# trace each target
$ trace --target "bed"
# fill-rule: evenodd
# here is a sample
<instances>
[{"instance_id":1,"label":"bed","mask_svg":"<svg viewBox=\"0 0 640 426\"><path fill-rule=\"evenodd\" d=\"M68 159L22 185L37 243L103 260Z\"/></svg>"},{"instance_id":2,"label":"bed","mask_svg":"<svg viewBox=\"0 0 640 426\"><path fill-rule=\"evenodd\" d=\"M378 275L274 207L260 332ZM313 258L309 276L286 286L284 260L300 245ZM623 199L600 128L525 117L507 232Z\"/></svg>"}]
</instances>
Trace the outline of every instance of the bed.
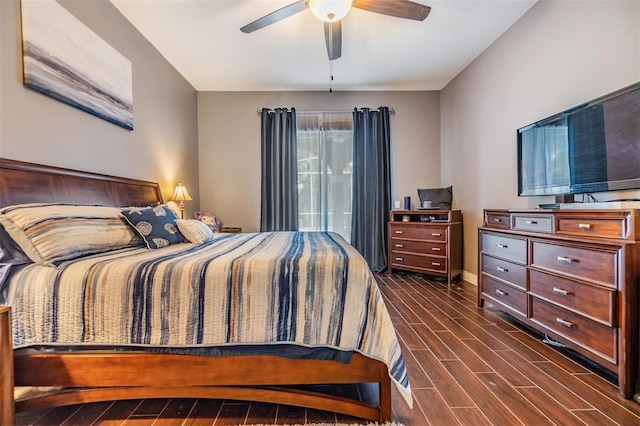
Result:
<instances>
[{"instance_id":1,"label":"bed","mask_svg":"<svg viewBox=\"0 0 640 426\"><path fill-rule=\"evenodd\" d=\"M0 338L13 335L13 375L10 362L3 359L0 375L3 396L14 386L57 387L60 391L14 402L17 412L56 406L108 400L189 397L261 401L327 410L381 422L391 420L391 387L393 383L410 406L412 397L402 353L376 282L362 257L336 233L276 233L218 234L193 241L188 238L169 244L164 240L147 238L111 249L64 257L35 257L26 249L31 261L12 266L0 288L0 303L11 307L11 331L8 321L0 319ZM40 202L46 210L60 208L119 209L129 219L140 214L136 209L171 215L157 183L8 160L0 158L0 199L5 231L14 232L8 218L34 209ZM380 399L374 404L307 390L306 384L376 383ZM2 398L0 420L12 419L14 406ZM196 225L181 220L179 227Z\"/></svg>"}]
</instances>

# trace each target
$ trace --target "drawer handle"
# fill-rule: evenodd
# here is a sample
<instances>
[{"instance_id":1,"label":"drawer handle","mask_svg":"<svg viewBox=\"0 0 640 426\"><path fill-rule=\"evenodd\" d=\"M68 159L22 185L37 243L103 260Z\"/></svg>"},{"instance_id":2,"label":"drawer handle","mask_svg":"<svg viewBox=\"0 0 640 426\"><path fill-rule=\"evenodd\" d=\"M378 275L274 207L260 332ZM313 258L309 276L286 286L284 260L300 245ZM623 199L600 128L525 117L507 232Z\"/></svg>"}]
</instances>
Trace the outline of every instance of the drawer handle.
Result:
<instances>
[{"instance_id":1,"label":"drawer handle","mask_svg":"<svg viewBox=\"0 0 640 426\"><path fill-rule=\"evenodd\" d=\"M557 317L556 319L557 323L561 324L567 327L572 327L573 325L574 324L561 318Z\"/></svg>"},{"instance_id":2,"label":"drawer handle","mask_svg":"<svg viewBox=\"0 0 640 426\"><path fill-rule=\"evenodd\" d=\"M553 287L553 292L566 296L569 295L569 291L557 287Z\"/></svg>"},{"instance_id":3,"label":"drawer handle","mask_svg":"<svg viewBox=\"0 0 640 426\"><path fill-rule=\"evenodd\" d=\"M396 246L395 244L396 248L402 248L405 246L402 244L396 244Z\"/></svg>"},{"instance_id":4,"label":"drawer handle","mask_svg":"<svg viewBox=\"0 0 640 426\"><path fill-rule=\"evenodd\" d=\"M437 267L441 266L441 264L436 262L432 262L432 266L436 266Z\"/></svg>"},{"instance_id":5,"label":"drawer handle","mask_svg":"<svg viewBox=\"0 0 640 426\"><path fill-rule=\"evenodd\" d=\"M403 234L403 231L400 230L396 230L395 233L398 234Z\"/></svg>"},{"instance_id":6,"label":"drawer handle","mask_svg":"<svg viewBox=\"0 0 640 426\"><path fill-rule=\"evenodd\" d=\"M499 248L505 248L505 249L509 247L505 244L497 243L494 245Z\"/></svg>"},{"instance_id":7,"label":"drawer handle","mask_svg":"<svg viewBox=\"0 0 640 426\"><path fill-rule=\"evenodd\" d=\"M557 259L558 261L567 262L565 263L570 263L574 262L574 259L568 257L558 256Z\"/></svg>"},{"instance_id":8,"label":"drawer handle","mask_svg":"<svg viewBox=\"0 0 640 426\"><path fill-rule=\"evenodd\" d=\"M442 235L439 233L432 233L431 235L435 237L439 237Z\"/></svg>"},{"instance_id":9,"label":"drawer handle","mask_svg":"<svg viewBox=\"0 0 640 426\"><path fill-rule=\"evenodd\" d=\"M499 289L497 289L495 290L496 294L497 294L501 296L506 296L509 294Z\"/></svg>"},{"instance_id":10,"label":"drawer handle","mask_svg":"<svg viewBox=\"0 0 640 426\"><path fill-rule=\"evenodd\" d=\"M534 225L538 224L538 221L532 220L528 220L527 219L526 224L533 225Z\"/></svg>"},{"instance_id":11,"label":"drawer handle","mask_svg":"<svg viewBox=\"0 0 640 426\"><path fill-rule=\"evenodd\" d=\"M583 229L591 229L591 224L585 223L580 223L578 226L578 228Z\"/></svg>"},{"instance_id":12,"label":"drawer handle","mask_svg":"<svg viewBox=\"0 0 640 426\"><path fill-rule=\"evenodd\" d=\"M432 251L439 252L442 250L439 248L434 247L433 249L432 247Z\"/></svg>"},{"instance_id":13,"label":"drawer handle","mask_svg":"<svg viewBox=\"0 0 640 426\"><path fill-rule=\"evenodd\" d=\"M402 257L396 257L395 259L396 261L400 261L400 262L404 260Z\"/></svg>"},{"instance_id":14,"label":"drawer handle","mask_svg":"<svg viewBox=\"0 0 640 426\"><path fill-rule=\"evenodd\" d=\"M496 271L497 270L501 272L507 272L510 271L506 268L502 267L496 267Z\"/></svg>"},{"instance_id":15,"label":"drawer handle","mask_svg":"<svg viewBox=\"0 0 640 426\"><path fill-rule=\"evenodd\" d=\"M494 221L498 223L501 223L502 221L502 219L500 218L495 218Z\"/></svg>"}]
</instances>

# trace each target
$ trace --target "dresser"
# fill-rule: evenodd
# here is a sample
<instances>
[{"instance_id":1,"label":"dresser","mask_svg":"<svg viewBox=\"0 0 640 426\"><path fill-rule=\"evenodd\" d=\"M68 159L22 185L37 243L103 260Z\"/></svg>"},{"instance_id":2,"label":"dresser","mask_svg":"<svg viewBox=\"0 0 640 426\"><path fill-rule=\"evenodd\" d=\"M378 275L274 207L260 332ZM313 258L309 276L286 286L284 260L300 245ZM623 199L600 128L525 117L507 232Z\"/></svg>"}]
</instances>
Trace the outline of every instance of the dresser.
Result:
<instances>
[{"instance_id":1,"label":"dresser","mask_svg":"<svg viewBox=\"0 0 640 426\"><path fill-rule=\"evenodd\" d=\"M449 285L454 278L462 273L462 213L458 210L392 210L390 214L390 221L388 225L388 239L389 243L388 254L390 272L397 270L416 272L429 275L445 277Z\"/></svg>"},{"instance_id":2,"label":"dresser","mask_svg":"<svg viewBox=\"0 0 640 426\"><path fill-rule=\"evenodd\" d=\"M620 393L627 398L633 397L638 376L640 253L640 210L580 210L576 209L556 210L496 210L484 210L484 223L478 230L479 273L478 278L478 303L480 307L487 305L505 312L605 368L617 374Z\"/></svg>"}]
</instances>

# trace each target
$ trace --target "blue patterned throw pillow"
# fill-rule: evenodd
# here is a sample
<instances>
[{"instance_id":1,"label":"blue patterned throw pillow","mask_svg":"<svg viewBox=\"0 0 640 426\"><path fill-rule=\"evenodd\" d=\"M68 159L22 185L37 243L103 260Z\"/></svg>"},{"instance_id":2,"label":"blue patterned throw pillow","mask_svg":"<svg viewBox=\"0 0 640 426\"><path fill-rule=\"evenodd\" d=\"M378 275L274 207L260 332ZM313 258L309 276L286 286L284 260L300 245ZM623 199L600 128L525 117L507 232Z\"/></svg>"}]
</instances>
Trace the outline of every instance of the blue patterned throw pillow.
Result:
<instances>
[{"instance_id":1,"label":"blue patterned throw pillow","mask_svg":"<svg viewBox=\"0 0 640 426\"><path fill-rule=\"evenodd\" d=\"M184 242L185 238L179 230L177 226L177 217L173 211L165 205L151 207L130 207L122 210L122 214L131 225L143 238L150 249L155 249L165 247L172 244Z\"/></svg>"}]
</instances>

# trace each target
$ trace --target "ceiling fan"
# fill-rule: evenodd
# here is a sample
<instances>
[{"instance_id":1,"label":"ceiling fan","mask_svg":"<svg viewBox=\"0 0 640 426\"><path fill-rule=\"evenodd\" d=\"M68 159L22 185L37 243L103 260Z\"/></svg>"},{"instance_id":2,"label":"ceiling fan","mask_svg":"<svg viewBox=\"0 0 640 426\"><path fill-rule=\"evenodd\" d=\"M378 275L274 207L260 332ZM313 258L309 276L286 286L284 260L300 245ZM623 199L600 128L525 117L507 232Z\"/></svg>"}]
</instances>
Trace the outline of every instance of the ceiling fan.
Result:
<instances>
[{"instance_id":1,"label":"ceiling fan","mask_svg":"<svg viewBox=\"0 0 640 426\"><path fill-rule=\"evenodd\" d=\"M354 7L371 12L401 18L422 21L429 15L431 7L408 0L299 0L266 15L244 26L240 30L245 33L250 33L284 19L309 8L316 17L324 22L325 39L329 60L341 58L342 41L341 19L345 17L351 8Z\"/></svg>"}]
</instances>

